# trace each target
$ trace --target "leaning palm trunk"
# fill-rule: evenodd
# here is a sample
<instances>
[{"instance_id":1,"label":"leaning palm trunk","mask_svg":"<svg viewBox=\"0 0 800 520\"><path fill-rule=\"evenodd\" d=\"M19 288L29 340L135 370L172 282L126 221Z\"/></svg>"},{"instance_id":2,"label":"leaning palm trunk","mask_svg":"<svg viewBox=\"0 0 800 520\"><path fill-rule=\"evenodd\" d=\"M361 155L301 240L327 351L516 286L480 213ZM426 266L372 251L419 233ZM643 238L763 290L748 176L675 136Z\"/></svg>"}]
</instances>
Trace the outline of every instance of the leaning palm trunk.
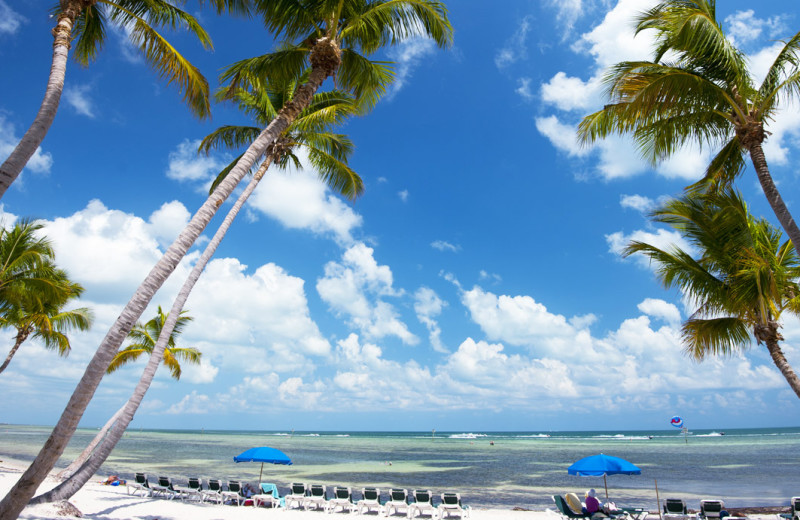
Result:
<instances>
[{"instance_id":1,"label":"leaning palm trunk","mask_svg":"<svg viewBox=\"0 0 800 520\"><path fill-rule=\"evenodd\" d=\"M763 191L778 220L790 239L796 251L800 254L800 230L785 204L771 176L761 144L755 143L749 147L749 153Z\"/></svg>"},{"instance_id":2,"label":"leaning palm trunk","mask_svg":"<svg viewBox=\"0 0 800 520\"><path fill-rule=\"evenodd\" d=\"M789 364L784 355L777 341L768 340L765 343L774 363L798 397L800 397L800 379Z\"/></svg>"},{"instance_id":3,"label":"leaning palm trunk","mask_svg":"<svg viewBox=\"0 0 800 520\"><path fill-rule=\"evenodd\" d=\"M239 212L254 190L270 165L271 161L269 156L264 161L255 175L229 212L189 275L176 298L165 322L147 365L133 395L115 417L119 416L107 436L99 434L94 440L103 441L98 448L90 453L86 460L78 462L78 469L63 482L51 490L34 498L31 503L50 502L69 499L88 482L108 457L127 428L150 385L162 358L169 339L191 291Z\"/></svg>"},{"instance_id":4,"label":"leaning palm trunk","mask_svg":"<svg viewBox=\"0 0 800 520\"><path fill-rule=\"evenodd\" d=\"M72 28L80 9L80 5L72 5L59 16L56 26L53 30L54 40L52 64L45 95L34 121L23 137L5 161L0 167L0 199L20 173L44 139L56 115L64 85Z\"/></svg>"},{"instance_id":5,"label":"leaning palm trunk","mask_svg":"<svg viewBox=\"0 0 800 520\"><path fill-rule=\"evenodd\" d=\"M288 103L250 146L225 179L210 196L176 240L165 253L137 290L101 343L78 384L53 431L35 459L0 503L0 519L16 518L55 464L72 436L95 391L118 349L159 288L173 271L221 205L271 142L284 132L301 111L309 105L312 97L322 83L332 72L322 71L312 72L307 83L299 87L292 102Z\"/></svg>"},{"instance_id":6,"label":"leaning palm trunk","mask_svg":"<svg viewBox=\"0 0 800 520\"><path fill-rule=\"evenodd\" d=\"M70 465L59 473L57 477L63 481L72 477L75 473L88 459L102 440L106 437L110 429L117 420L123 411L124 407L118 410L107 422L83 451Z\"/></svg>"},{"instance_id":7,"label":"leaning palm trunk","mask_svg":"<svg viewBox=\"0 0 800 520\"><path fill-rule=\"evenodd\" d=\"M0 367L0 374L5 370L20 347L23 342L27 339L29 332L25 332L24 330L20 330L16 336L15 343L8 355L6 359Z\"/></svg>"}]
</instances>

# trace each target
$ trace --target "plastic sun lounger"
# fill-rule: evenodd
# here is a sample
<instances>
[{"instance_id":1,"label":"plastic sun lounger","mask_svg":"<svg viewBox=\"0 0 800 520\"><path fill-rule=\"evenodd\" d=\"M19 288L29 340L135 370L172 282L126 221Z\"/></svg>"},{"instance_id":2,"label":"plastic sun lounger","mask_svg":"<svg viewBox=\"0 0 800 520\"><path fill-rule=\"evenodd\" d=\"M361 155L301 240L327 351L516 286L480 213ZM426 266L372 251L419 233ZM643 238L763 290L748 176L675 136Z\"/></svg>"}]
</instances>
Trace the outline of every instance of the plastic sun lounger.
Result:
<instances>
[{"instance_id":1,"label":"plastic sun lounger","mask_svg":"<svg viewBox=\"0 0 800 520\"><path fill-rule=\"evenodd\" d=\"M143 496L152 496L152 490L148 481L147 475L144 473L135 473L135 477L133 481L126 481L126 487L128 494L135 494L139 491L141 491L145 494Z\"/></svg>"},{"instance_id":2,"label":"plastic sun lounger","mask_svg":"<svg viewBox=\"0 0 800 520\"><path fill-rule=\"evenodd\" d=\"M220 480L216 479L208 479L208 489L201 491L202 501L213 501L219 504L223 504L222 493L222 486Z\"/></svg>"},{"instance_id":3,"label":"plastic sun lounger","mask_svg":"<svg viewBox=\"0 0 800 520\"><path fill-rule=\"evenodd\" d=\"M698 515L701 518L709 519L713 518L715 519L719 519L724 508L724 502L721 500L700 500L700 511Z\"/></svg>"},{"instance_id":4,"label":"plastic sun lounger","mask_svg":"<svg viewBox=\"0 0 800 520\"><path fill-rule=\"evenodd\" d=\"M152 492L152 496L162 497L170 500L181 494L174 488L171 478L163 476L158 476L158 484L151 486Z\"/></svg>"},{"instance_id":5,"label":"plastic sun lounger","mask_svg":"<svg viewBox=\"0 0 800 520\"><path fill-rule=\"evenodd\" d=\"M320 508L324 510L326 508L326 504L328 500L327 495L327 489L325 485L319 484L312 484L309 488L308 493L303 502L303 508L306 510Z\"/></svg>"},{"instance_id":6,"label":"plastic sun lounger","mask_svg":"<svg viewBox=\"0 0 800 520\"><path fill-rule=\"evenodd\" d=\"M790 504L791 509L789 513L783 513L779 514L779 517L788 520L800 520L800 496L791 497Z\"/></svg>"},{"instance_id":7,"label":"plastic sun lounger","mask_svg":"<svg viewBox=\"0 0 800 520\"><path fill-rule=\"evenodd\" d=\"M408 493L407 489L393 488L390 491L389 500L384 507L384 512L386 516L390 516L396 513L399 513L401 508L405 511L406 515L408 515L409 505Z\"/></svg>"},{"instance_id":8,"label":"plastic sun lounger","mask_svg":"<svg viewBox=\"0 0 800 520\"><path fill-rule=\"evenodd\" d=\"M308 486L304 483L291 483L291 492L284 497L284 504L286 509L290 509L294 503L298 508L302 508L303 504L308 492Z\"/></svg>"},{"instance_id":9,"label":"plastic sun lounger","mask_svg":"<svg viewBox=\"0 0 800 520\"><path fill-rule=\"evenodd\" d=\"M268 483L260 483L259 488L261 493L251 496L256 507L263 505L268 505L271 507L284 507L284 501L280 496L276 484Z\"/></svg>"},{"instance_id":10,"label":"plastic sun lounger","mask_svg":"<svg viewBox=\"0 0 800 520\"><path fill-rule=\"evenodd\" d=\"M179 492L181 500L194 499L201 501L203 497L202 480L196 477L189 477L187 487L178 487L174 488Z\"/></svg>"},{"instance_id":11,"label":"plastic sun lounger","mask_svg":"<svg viewBox=\"0 0 800 520\"><path fill-rule=\"evenodd\" d=\"M577 519L581 519L590 518L591 515L583 513L577 513L570 508L563 496L557 495L553 495L552 498L556 506L557 511L562 518L566 520Z\"/></svg>"},{"instance_id":12,"label":"plastic sun lounger","mask_svg":"<svg viewBox=\"0 0 800 520\"><path fill-rule=\"evenodd\" d=\"M235 501L237 506L241 505L245 498L241 493L242 490L240 481L230 480L232 481L228 481L228 490L220 492L222 499L223 503L227 502L228 500Z\"/></svg>"},{"instance_id":13,"label":"plastic sun lounger","mask_svg":"<svg viewBox=\"0 0 800 520\"><path fill-rule=\"evenodd\" d=\"M429 490L415 490L413 492L414 502L409 505L408 512L408 517L412 519L417 515L423 515L427 514L434 519L437 517L437 509L433 504L433 493Z\"/></svg>"},{"instance_id":14,"label":"plastic sun lounger","mask_svg":"<svg viewBox=\"0 0 800 520\"><path fill-rule=\"evenodd\" d=\"M343 512L347 511L351 512L355 511L356 507L352 499L352 491L350 487L344 486L336 486L334 489L333 496L326 504L326 513L334 513L337 507L341 507Z\"/></svg>"},{"instance_id":15,"label":"plastic sun lounger","mask_svg":"<svg viewBox=\"0 0 800 520\"><path fill-rule=\"evenodd\" d=\"M361 490L363 498L356 503L358 513L361 514L367 513L372 510L375 510L380 516L383 512L383 505L380 500L380 489L373 487L365 487Z\"/></svg>"},{"instance_id":16,"label":"plastic sun lounger","mask_svg":"<svg viewBox=\"0 0 800 520\"><path fill-rule=\"evenodd\" d=\"M470 506L464 506L461 502L461 498L459 493L450 493L446 492L441 494L441 502L438 507L439 514L439 518L442 519L449 515L458 514L461 519L470 517Z\"/></svg>"}]
</instances>

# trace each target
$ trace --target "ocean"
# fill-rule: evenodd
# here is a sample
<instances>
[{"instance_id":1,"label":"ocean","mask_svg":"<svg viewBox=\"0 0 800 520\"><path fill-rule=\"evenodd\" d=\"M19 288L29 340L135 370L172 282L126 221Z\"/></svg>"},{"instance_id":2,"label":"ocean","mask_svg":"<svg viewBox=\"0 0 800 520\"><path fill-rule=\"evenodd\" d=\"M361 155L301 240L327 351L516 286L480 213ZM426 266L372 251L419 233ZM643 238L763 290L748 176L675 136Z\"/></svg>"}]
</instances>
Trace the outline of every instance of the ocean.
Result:
<instances>
[{"instance_id":1,"label":"ocean","mask_svg":"<svg viewBox=\"0 0 800 520\"><path fill-rule=\"evenodd\" d=\"M271 446L282 450L293 460L293 466L264 465L262 482L273 482L284 492L293 481L351 486L357 491L364 486L377 486L386 491L391 487L460 492L465 503L478 508L521 508L539 510L552 507L551 495L575 492L582 496L588 488L596 488L600 497L605 498L603 478L568 476L567 467L582 457L602 453L624 458L641 468L641 476L614 475L607 477L608 495L618 506L656 508L656 486L661 500L667 497L685 498L690 508L699 509L699 499L723 499L728 507L788 505L791 496L800 496L800 428L778 428L770 429L739 429L720 432L697 430L684 437L679 430L599 432L276 432L254 431L129 430L99 472L132 479L134 472L145 472L153 479L164 474L183 483L192 476L257 482L261 465L257 463L234 463L232 457L254 446ZM0 425L0 456L26 461L33 459L51 431L48 427ZM58 466L65 467L93 437L97 430L78 429Z\"/></svg>"}]
</instances>

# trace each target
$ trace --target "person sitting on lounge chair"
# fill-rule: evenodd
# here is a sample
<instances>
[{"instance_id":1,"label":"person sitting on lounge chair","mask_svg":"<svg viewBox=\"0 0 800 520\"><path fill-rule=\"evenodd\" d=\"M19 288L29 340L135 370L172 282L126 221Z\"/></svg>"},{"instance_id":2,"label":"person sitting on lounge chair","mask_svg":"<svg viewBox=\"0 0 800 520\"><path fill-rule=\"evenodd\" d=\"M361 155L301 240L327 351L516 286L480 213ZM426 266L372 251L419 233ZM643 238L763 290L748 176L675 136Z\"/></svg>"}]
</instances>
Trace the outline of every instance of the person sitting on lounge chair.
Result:
<instances>
[{"instance_id":1,"label":"person sitting on lounge chair","mask_svg":"<svg viewBox=\"0 0 800 520\"><path fill-rule=\"evenodd\" d=\"M110 475L105 481L101 481L102 484L115 486L124 485L126 484L126 481L121 479L116 475Z\"/></svg>"},{"instance_id":2,"label":"person sitting on lounge chair","mask_svg":"<svg viewBox=\"0 0 800 520\"><path fill-rule=\"evenodd\" d=\"M602 508L602 504L597 498L595 489L593 488L586 492L585 498L585 504L582 511L586 514L592 515L596 513L601 512Z\"/></svg>"}]
</instances>

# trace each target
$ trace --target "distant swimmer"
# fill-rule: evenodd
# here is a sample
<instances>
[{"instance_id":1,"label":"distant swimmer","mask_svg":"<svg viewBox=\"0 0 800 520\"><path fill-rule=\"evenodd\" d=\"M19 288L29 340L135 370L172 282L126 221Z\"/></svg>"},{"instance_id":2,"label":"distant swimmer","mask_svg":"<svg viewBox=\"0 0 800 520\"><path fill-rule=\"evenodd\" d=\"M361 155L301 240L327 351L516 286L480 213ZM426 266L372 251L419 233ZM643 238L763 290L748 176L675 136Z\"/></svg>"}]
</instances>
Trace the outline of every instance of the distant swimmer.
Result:
<instances>
[{"instance_id":1,"label":"distant swimmer","mask_svg":"<svg viewBox=\"0 0 800 520\"><path fill-rule=\"evenodd\" d=\"M494 446L493 445L495 444L494 441L490 441L490 445Z\"/></svg>"}]
</instances>

